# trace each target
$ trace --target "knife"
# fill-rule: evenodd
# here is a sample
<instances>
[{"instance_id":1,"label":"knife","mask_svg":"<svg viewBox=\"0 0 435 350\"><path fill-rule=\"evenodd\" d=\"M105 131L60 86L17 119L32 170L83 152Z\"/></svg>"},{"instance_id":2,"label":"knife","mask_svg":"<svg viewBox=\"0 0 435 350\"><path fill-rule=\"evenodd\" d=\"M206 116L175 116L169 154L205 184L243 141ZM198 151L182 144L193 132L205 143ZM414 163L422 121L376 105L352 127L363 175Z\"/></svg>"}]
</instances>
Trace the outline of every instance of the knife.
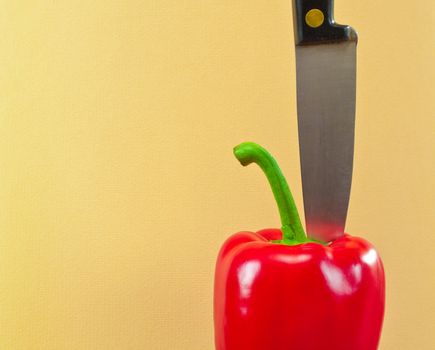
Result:
<instances>
[{"instance_id":1,"label":"knife","mask_svg":"<svg viewBox=\"0 0 435 350\"><path fill-rule=\"evenodd\" d=\"M299 142L306 227L308 236L316 240L329 242L343 235L345 226L351 187L354 145L356 84L356 56L357 34L351 26L335 24L333 13L333 0L293 0L293 9L296 55L297 101Z\"/></svg>"}]
</instances>

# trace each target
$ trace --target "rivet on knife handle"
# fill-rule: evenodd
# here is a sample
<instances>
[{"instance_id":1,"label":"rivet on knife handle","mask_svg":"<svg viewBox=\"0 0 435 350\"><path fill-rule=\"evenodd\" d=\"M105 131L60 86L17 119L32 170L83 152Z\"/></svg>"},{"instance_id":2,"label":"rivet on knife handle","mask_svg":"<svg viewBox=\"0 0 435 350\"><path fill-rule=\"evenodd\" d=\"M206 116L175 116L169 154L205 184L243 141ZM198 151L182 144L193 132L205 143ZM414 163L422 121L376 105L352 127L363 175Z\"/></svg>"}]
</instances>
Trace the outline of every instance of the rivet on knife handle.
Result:
<instances>
[{"instance_id":1,"label":"rivet on knife handle","mask_svg":"<svg viewBox=\"0 0 435 350\"><path fill-rule=\"evenodd\" d=\"M357 36L353 28L347 25L340 25L335 23L333 12L333 0L293 0L294 4L293 8L294 10L295 37L296 45L308 45L331 42L357 41Z\"/></svg>"}]
</instances>

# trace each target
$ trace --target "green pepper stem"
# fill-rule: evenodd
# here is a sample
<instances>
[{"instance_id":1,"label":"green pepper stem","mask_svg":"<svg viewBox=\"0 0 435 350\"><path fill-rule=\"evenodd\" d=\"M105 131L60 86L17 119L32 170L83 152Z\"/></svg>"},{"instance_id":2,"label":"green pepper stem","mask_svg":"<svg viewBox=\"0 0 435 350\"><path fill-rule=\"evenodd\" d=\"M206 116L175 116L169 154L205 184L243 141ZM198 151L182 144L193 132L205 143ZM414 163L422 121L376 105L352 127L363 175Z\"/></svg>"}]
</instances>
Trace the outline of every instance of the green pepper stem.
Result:
<instances>
[{"instance_id":1,"label":"green pepper stem","mask_svg":"<svg viewBox=\"0 0 435 350\"><path fill-rule=\"evenodd\" d=\"M234 148L234 154L244 167L252 163L256 163L264 172L268 180L272 190L279 210L281 221L283 236L281 243L292 245L303 243L308 241L304 230L301 223L297 208L287 182L276 161L270 153L258 144L250 142L246 142L239 145Z\"/></svg>"}]
</instances>

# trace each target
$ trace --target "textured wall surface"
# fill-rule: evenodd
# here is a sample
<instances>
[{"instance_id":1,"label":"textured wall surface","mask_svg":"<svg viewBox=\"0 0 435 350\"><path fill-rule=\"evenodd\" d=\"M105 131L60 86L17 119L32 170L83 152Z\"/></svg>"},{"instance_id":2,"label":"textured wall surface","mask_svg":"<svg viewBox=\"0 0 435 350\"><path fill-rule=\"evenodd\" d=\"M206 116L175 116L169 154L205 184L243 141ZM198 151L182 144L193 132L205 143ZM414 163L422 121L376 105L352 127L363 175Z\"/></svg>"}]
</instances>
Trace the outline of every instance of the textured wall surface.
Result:
<instances>
[{"instance_id":1,"label":"textured wall surface","mask_svg":"<svg viewBox=\"0 0 435 350\"><path fill-rule=\"evenodd\" d=\"M254 230L278 225L278 214L264 176L256 168L242 169L232 155L231 148L243 140L257 141L271 150L281 162L300 209L302 205L296 122L294 50L290 1L166 0L23 1L1 1L0 29L0 348L6 350L85 350L90 349L213 350L212 289L214 262L219 246L228 235L240 229ZM435 290L435 160L435 97L433 83L435 79L435 3L431 0L421 0L418 5L405 0L368 1L336 0L336 21L351 24L360 32L355 169L347 232L366 237L379 248L387 270L388 302L381 350L434 350Z\"/></svg>"}]
</instances>

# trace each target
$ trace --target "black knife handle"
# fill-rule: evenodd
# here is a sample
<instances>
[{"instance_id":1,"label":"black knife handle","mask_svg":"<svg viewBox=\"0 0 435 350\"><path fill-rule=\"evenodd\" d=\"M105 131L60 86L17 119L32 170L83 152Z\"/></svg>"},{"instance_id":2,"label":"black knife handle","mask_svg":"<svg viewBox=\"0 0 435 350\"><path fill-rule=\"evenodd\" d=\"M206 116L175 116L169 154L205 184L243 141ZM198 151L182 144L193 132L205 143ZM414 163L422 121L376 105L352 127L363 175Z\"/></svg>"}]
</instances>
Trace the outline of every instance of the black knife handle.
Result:
<instances>
[{"instance_id":1,"label":"black knife handle","mask_svg":"<svg viewBox=\"0 0 435 350\"><path fill-rule=\"evenodd\" d=\"M293 8L295 35L296 45L311 45L327 43L353 41L357 41L357 35L354 29L347 25L340 25L335 23L333 10L334 8L334 0L293 0Z\"/></svg>"}]
</instances>

